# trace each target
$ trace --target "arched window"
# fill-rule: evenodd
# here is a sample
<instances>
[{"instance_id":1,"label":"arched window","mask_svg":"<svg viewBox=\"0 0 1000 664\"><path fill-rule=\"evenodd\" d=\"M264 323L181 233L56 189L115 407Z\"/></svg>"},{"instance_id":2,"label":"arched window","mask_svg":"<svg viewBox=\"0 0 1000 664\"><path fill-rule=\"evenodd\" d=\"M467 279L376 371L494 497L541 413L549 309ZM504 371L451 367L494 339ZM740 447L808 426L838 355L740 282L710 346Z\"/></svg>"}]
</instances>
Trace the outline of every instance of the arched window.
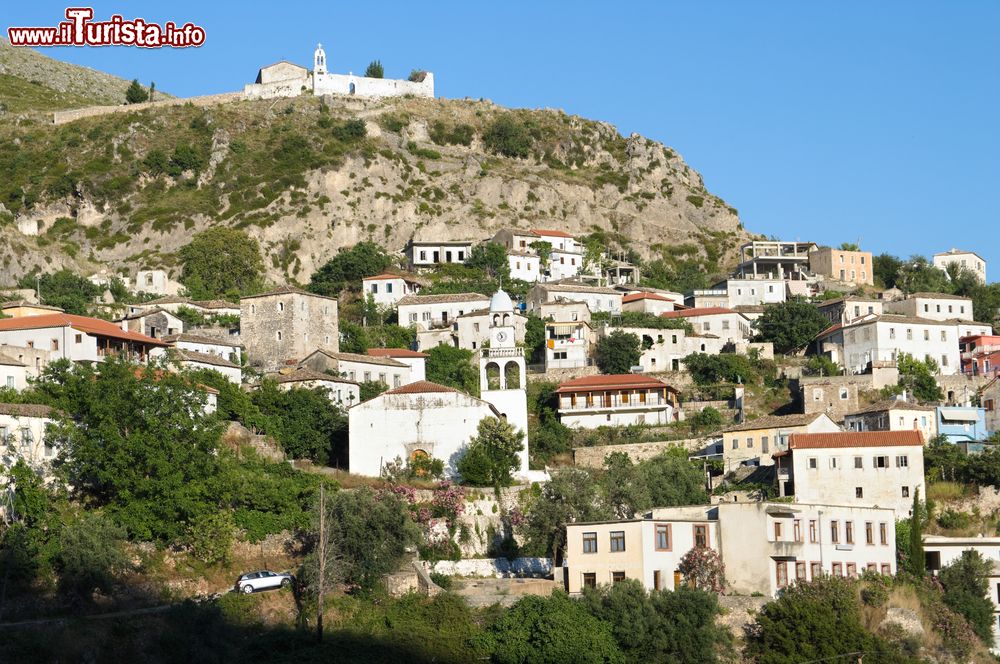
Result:
<instances>
[{"instance_id":1,"label":"arched window","mask_svg":"<svg viewBox=\"0 0 1000 664\"><path fill-rule=\"evenodd\" d=\"M499 314L494 314L493 317L493 325L495 326L499 326L500 322L500 318Z\"/></svg>"},{"instance_id":2,"label":"arched window","mask_svg":"<svg viewBox=\"0 0 1000 664\"><path fill-rule=\"evenodd\" d=\"M509 321L510 315L505 313L504 315L503 313L503 323L504 327L509 325Z\"/></svg>"},{"instance_id":3,"label":"arched window","mask_svg":"<svg viewBox=\"0 0 1000 664\"><path fill-rule=\"evenodd\" d=\"M282 330L281 332L280 330L276 332L276 337L277 341L282 341Z\"/></svg>"},{"instance_id":4,"label":"arched window","mask_svg":"<svg viewBox=\"0 0 1000 664\"><path fill-rule=\"evenodd\" d=\"M494 362L490 362L486 366L487 389L492 390L500 389L500 368L498 364Z\"/></svg>"},{"instance_id":5,"label":"arched window","mask_svg":"<svg viewBox=\"0 0 1000 664\"><path fill-rule=\"evenodd\" d=\"M520 365L516 362L508 362L505 367L506 389L517 389L521 388L521 372Z\"/></svg>"},{"instance_id":6,"label":"arched window","mask_svg":"<svg viewBox=\"0 0 1000 664\"><path fill-rule=\"evenodd\" d=\"M278 310L279 312L283 312L284 310L284 306L283 302L279 302L278 305Z\"/></svg>"},{"instance_id":7,"label":"arched window","mask_svg":"<svg viewBox=\"0 0 1000 664\"><path fill-rule=\"evenodd\" d=\"M351 82L349 85L349 94L353 96L356 92L356 88L355 83Z\"/></svg>"}]
</instances>

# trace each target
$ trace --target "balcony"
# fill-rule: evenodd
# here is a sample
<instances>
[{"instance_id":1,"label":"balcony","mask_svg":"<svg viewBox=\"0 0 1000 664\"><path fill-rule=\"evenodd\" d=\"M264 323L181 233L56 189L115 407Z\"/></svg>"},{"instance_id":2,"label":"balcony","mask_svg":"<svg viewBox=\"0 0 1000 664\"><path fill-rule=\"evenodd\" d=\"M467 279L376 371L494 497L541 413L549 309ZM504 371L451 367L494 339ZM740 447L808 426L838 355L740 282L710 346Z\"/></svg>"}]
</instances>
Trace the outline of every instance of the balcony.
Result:
<instances>
[{"instance_id":1,"label":"balcony","mask_svg":"<svg viewBox=\"0 0 1000 664\"><path fill-rule=\"evenodd\" d=\"M668 400L658 396L650 397L643 401L636 396L631 397L625 402L619 395L607 398L596 398L589 402L585 399L577 399L575 406L567 401L560 401L559 412L566 413L597 412L610 410L625 411L634 410L638 411L661 408L672 405Z\"/></svg>"},{"instance_id":2,"label":"balcony","mask_svg":"<svg viewBox=\"0 0 1000 664\"><path fill-rule=\"evenodd\" d=\"M488 347L482 349L482 356L489 358L504 358L523 357L524 353L524 349L519 347L511 348L494 348Z\"/></svg>"}]
</instances>

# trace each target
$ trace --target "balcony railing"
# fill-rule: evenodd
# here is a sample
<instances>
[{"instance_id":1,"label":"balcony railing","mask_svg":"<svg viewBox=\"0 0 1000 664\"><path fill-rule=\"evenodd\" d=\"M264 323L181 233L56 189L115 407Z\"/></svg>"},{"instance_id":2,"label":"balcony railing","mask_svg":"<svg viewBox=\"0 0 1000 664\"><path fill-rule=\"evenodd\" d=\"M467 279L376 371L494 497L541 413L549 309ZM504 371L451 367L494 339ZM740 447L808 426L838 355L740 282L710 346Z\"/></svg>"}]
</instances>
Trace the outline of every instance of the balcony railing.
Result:
<instances>
[{"instance_id":1,"label":"balcony railing","mask_svg":"<svg viewBox=\"0 0 1000 664\"><path fill-rule=\"evenodd\" d=\"M522 348L489 348L482 348L482 353L483 357L494 358L503 358L523 356L524 352Z\"/></svg>"},{"instance_id":2,"label":"balcony railing","mask_svg":"<svg viewBox=\"0 0 1000 664\"><path fill-rule=\"evenodd\" d=\"M595 398L588 403L587 399L578 398L574 406L570 401L561 401L559 409L563 411L571 411L617 409L640 409L670 405L670 401L658 396L652 396L643 401L636 397L631 397L626 401L619 396L615 396L608 398Z\"/></svg>"}]
</instances>

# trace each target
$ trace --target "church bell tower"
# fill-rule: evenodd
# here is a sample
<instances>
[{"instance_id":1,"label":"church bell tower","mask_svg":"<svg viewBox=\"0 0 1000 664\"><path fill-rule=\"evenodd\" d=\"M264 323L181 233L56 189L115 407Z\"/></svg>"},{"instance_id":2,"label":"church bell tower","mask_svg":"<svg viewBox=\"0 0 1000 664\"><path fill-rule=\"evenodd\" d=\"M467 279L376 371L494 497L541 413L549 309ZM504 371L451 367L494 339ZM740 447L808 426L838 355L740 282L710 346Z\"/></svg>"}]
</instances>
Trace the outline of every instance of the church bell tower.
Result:
<instances>
[{"instance_id":1,"label":"church bell tower","mask_svg":"<svg viewBox=\"0 0 1000 664\"><path fill-rule=\"evenodd\" d=\"M517 429L521 430L524 434L520 469L522 473L528 471L528 424L526 394L526 364L523 351L516 343L515 311L511 298L501 289L492 296L489 311L489 346L482 349L480 359L480 382L481 398L492 405Z\"/></svg>"}]
</instances>

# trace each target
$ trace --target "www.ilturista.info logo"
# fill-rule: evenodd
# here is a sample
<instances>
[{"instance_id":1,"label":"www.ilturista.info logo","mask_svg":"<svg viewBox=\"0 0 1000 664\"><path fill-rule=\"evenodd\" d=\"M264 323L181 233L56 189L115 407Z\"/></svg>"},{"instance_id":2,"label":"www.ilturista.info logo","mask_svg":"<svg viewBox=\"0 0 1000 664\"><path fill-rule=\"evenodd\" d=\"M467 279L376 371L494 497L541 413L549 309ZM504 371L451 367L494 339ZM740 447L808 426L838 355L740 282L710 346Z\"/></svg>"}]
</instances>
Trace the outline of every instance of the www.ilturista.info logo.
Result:
<instances>
[{"instance_id":1,"label":"www.ilturista.info logo","mask_svg":"<svg viewBox=\"0 0 1000 664\"><path fill-rule=\"evenodd\" d=\"M94 13L91 7L70 7L65 10L66 21L61 21L56 27L10 27L7 32L11 44L17 46L134 46L146 48L175 47L180 48L201 46L205 41L205 29L189 22L179 27L173 22L167 22L163 25L149 22L141 18L126 20L120 15L112 15L109 21L92 21Z\"/></svg>"}]
</instances>

